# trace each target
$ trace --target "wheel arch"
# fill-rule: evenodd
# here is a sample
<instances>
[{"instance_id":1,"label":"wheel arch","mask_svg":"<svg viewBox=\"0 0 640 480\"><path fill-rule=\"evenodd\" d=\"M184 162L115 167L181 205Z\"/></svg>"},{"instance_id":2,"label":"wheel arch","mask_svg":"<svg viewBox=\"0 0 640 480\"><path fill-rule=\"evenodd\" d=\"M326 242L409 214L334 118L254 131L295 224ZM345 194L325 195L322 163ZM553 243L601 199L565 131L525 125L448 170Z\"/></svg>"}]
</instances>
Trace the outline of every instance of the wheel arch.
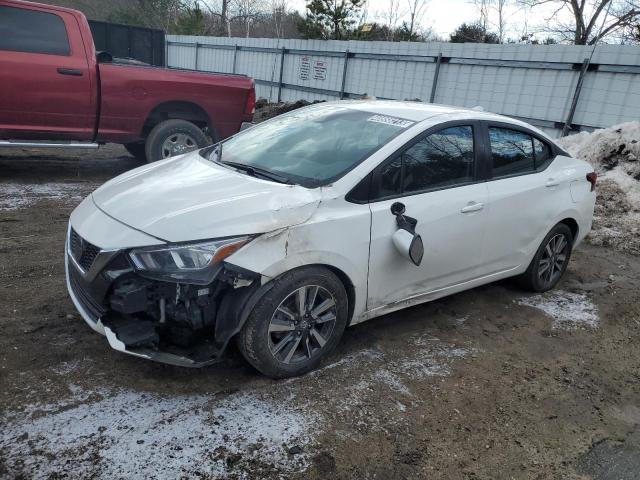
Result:
<instances>
[{"instance_id":1,"label":"wheel arch","mask_svg":"<svg viewBox=\"0 0 640 480\"><path fill-rule=\"evenodd\" d=\"M576 240L579 232L579 225L577 221L573 218L572 217L568 217L559 221L556 225L559 224L563 224L567 226L571 231L574 241Z\"/></svg>"},{"instance_id":2,"label":"wheel arch","mask_svg":"<svg viewBox=\"0 0 640 480\"><path fill-rule=\"evenodd\" d=\"M193 123L202 129L207 128L214 142L218 141L218 135L213 120L210 116L202 107L192 101L175 100L163 102L155 106L148 114L143 125L141 134L142 138L146 138L154 127L165 120L174 119L179 119L189 121Z\"/></svg>"}]
</instances>

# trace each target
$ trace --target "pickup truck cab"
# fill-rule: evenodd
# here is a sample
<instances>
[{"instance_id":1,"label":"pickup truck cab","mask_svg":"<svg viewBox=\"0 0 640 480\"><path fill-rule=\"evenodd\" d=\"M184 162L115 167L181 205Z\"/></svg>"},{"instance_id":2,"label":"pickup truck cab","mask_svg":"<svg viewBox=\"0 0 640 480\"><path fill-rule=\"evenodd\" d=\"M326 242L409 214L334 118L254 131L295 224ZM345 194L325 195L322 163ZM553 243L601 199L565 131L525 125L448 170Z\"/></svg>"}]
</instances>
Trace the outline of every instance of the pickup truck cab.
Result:
<instances>
[{"instance_id":1,"label":"pickup truck cab","mask_svg":"<svg viewBox=\"0 0 640 480\"><path fill-rule=\"evenodd\" d=\"M118 62L105 52L96 53L90 29L85 15L76 10L15 0L0 0L0 138L0 146L44 147L95 147L104 142L122 143L133 156L153 161L197 149L236 133L243 123L252 121L255 104L254 81L246 76L174 70Z\"/></svg>"}]
</instances>

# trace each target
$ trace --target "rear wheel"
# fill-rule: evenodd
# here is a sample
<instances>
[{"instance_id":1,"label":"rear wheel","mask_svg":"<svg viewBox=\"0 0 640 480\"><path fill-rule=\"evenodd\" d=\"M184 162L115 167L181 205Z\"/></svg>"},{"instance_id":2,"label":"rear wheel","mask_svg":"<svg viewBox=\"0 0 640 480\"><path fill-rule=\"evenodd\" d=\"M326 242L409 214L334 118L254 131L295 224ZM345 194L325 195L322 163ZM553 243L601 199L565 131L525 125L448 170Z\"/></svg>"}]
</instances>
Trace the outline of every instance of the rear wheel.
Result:
<instances>
[{"instance_id":1,"label":"rear wheel","mask_svg":"<svg viewBox=\"0 0 640 480\"><path fill-rule=\"evenodd\" d=\"M520 284L527 289L538 292L544 292L553 288L559 281L565 272L569 262L572 251L573 241L573 236L571 230L567 225L560 223L555 226L547 235L542 242L526 272L519 277Z\"/></svg>"},{"instance_id":2,"label":"rear wheel","mask_svg":"<svg viewBox=\"0 0 640 480\"><path fill-rule=\"evenodd\" d=\"M163 121L154 127L147 138L145 147L147 161L151 162L186 153L204 147L209 143L205 134L198 126L185 120L180 120L174 119Z\"/></svg>"},{"instance_id":3,"label":"rear wheel","mask_svg":"<svg viewBox=\"0 0 640 480\"><path fill-rule=\"evenodd\" d=\"M343 284L332 272L322 267L304 267L286 273L274 281L274 286L257 303L238 336L239 349L248 362L263 374L275 378L298 376L311 370L337 346L347 323L348 311L348 300Z\"/></svg>"}]
</instances>

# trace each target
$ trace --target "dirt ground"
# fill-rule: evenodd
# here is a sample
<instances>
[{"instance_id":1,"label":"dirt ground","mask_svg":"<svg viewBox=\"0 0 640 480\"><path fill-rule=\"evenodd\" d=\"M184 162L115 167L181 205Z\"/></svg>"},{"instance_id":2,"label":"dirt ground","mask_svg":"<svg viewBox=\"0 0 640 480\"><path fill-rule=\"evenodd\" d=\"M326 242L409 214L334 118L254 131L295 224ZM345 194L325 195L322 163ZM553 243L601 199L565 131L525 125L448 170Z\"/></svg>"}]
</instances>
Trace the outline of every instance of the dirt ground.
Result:
<instances>
[{"instance_id":1,"label":"dirt ground","mask_svg":"<svg viewBox=\"0 0 640 480\"><path fill-rule=\"evenodd\" d=\"M500 282L380 318L348 329L337 351L315 372L289 381L273 381L259 376L234 351L224 363L197 371L156 364L115 352L79 318L65 290L63 248L69 214L82 198L104 181L138 164L121 147L109 146L89 153L0 151L0 478L155 478L556 479L637 479L640 472L640 258L585 242L575 253L565 277L555 291L542 296L527 294L508 282Z\"/></svg>"}]
</instances>

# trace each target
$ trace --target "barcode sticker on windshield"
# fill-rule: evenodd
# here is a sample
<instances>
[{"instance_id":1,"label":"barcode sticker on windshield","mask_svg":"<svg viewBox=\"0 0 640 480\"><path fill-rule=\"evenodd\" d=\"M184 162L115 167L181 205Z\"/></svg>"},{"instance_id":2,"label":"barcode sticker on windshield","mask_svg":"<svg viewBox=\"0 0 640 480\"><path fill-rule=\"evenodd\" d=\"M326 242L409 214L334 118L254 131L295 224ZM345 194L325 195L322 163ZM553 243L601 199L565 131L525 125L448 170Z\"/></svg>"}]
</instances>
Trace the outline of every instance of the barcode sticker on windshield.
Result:
<instances>
[{"instance_id":1,"label":"barcode sticker on windshield","mask_svg":"<svg viewBox=\"0 0 640 480\"><path fill-rule=\"evenodd\" d=\"M413 125L415 122L385 115L381 115L377 114L367 119L367 121L386 124L396 126L400 128L407 128Z\"/></svg>"}]
</instances>

